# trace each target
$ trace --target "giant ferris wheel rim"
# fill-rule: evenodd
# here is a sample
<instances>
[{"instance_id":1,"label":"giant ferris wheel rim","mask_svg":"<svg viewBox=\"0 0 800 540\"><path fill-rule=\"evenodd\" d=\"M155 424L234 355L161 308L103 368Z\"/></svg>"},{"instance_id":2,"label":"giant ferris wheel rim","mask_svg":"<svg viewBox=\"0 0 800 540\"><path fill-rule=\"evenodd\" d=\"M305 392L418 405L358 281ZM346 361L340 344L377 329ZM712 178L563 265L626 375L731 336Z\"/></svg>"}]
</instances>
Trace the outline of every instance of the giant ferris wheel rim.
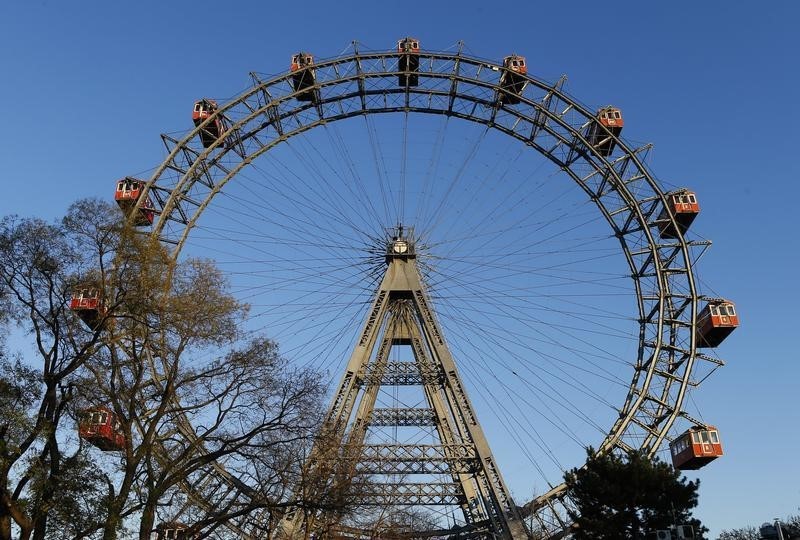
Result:
<instances>
[{"instance_id":1,"label":"giant ferris wheel rim","mask_svg":"<svg viewBox=\"0 0 800 540\"><path fill-rule=\"evenodd\" d=\"M629 266L636 294L640 329L636 366L618 422L611 426L599 450L630 449L622 438L633 426L644 433L640 447L655 454L675 420L683 414L682 405L696 358L695 327L699 298L692 270L691 245L681 233L673 242L661 243L651 224L658 209L666 205L667 195L639 156L643 149L631 147L608 131L619 149L613 160L602 156L584 137L583 130L595 119L593 112L562 90L561 81L551 84L527 74L519 106L499 103L501 65L460 53L419 52L419 79L449 83L449 90L423 87L367 87L372 81L395 80L401 72L393 65L402 54L395 52L358 52L325 60L312 67L321 76L313 88L320 96L319 102L295 102L298 91L291 91L291 71L261 81L255 78L253 86L219 107L212 117L179 139L164 138L170 153L155 171L137 205L151 193L158 199L158 220L150 235L172 246L172 258L176 258L197 220L225 184L257 158L292 137L331 122L364 115L396 113L437 114L481 124L520 141L561 168L591 198L613 230ZM205 149L198 143L202 129L214 119L240 109L244 112L221 137ZM533 512L545 507L564 496L563 483L525 506ZM652 401L655 413L663 417L651 427L638 415L645 401ZM629 247L626 236L637 233L647 241L648 252L643 255ZM651 189L645 202L632 193L629 187L634 181ZM674 372L664 372L659 363L661 358L680 359ZM657 285L658 298L646 300L642 281ZM665 384L661 396L649 395L653 380L659 376ZM189 195L199 182L207 191L203 200L193 201ZM606 208L605 197L612 193L628 206ZM675 335L688 333L689 347L675 347ZM544 132L556 145L546 149L536 138ZM591 169L598 182L578 172L578 164ZM429 107L412 104L413 98L429 96ZM385 107L370 106L369 100L383 96ZM667 268L675 260L682 261L683 273ZM458 101L473 105L471 112L453 107ZM273 130L273 139L264 145L258 138ZM283 122L289 119L297 121L295 129L287 130ZM360 102L361 106L345 110L342 102ZM647 330L655 330L656 340L647 344ZM569 110L581 120L570 122L564 117ZM680 290L685 302L678 306L674 290ZM503 123L498 114L515 118L514 123ZM326 114L326 109L338 106L340 114ZM243 145L258 142L251 153ZM177 181L170 183L168 172L176 173ZM179 235L165 232L174 224ZM448 107L433 107L434 99L440 102ZM230 159L235 165L222 164L222 158ZM526 137L520 126L531 127ZM679 319L683 325L664 324ZM404 100L390 105L388 98ZM310 117L305 123L298 120L304 115ZM335 94L337 88L350 91ZM686 281L676 286L679 277Z\"/></svg>"}]
</instances>

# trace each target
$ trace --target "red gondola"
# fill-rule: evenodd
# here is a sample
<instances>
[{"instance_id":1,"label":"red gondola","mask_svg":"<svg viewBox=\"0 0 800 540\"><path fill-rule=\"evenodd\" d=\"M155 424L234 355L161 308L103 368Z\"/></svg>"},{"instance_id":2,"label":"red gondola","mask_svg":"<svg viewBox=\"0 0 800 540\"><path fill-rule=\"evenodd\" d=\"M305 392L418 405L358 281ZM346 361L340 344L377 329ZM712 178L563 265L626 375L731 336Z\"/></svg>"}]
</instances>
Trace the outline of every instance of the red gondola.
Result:
<instances>
[{"instance_id":1,"label":"red gondola","mask_svg":"<svg viewBox=\"0 0 800 540\"><path fill-rule=\"evenodd\" d=\"M621 134L624 123L621 110L612 106L608 106L598 110L595 120L589 124L585 137L589 143L604 157L610 156L616 144L616 138ZM609 136L609 132L614 136Z\"/></svg>"},{"instance_id":2,"label":"red gondola","mask_svg":"<svg viewBox=\"0 0 800 540\"><path fill-rule=\"evenodd\" d=\"M398 41L398 53L400 53L398 68L401 73L398 75L398 83L400 87L411 86L418 86L419 82L419 77L417 73L419 69L419 60L420 42L415 38L407 37Z\"/></svg>"},{"instance_id":3,"label":"red gondola","mask_svg":"<svg viewBox=\"0 0 800 540\"><path fill-rule=\"evenodd\" d=\"M85 285L74 288L70 303L70 309L76 313L87 326L93 330L96 330L102 326L106 311L101 298L100 293L97 287L89 285Z\"/></svg>"},{"instance_id":4,"label":"red gondola","mask_svg":"<svg viewBox=\"0 0 800 540\"><path fill-rule=\"evenodd\" d=\"M292 56L290 70L292 73L292 81L294 90L299 93L295 96L298 101L307 101L318 102L317 95L314 86L316 82L313 55L307 53L301 52Z\"/></svg>"},{"instance_id":5,"label":"red gondola","mask_svg":"<svg viewBox=\"0 0 800 540\"><path fill-rule=\"evenodd\" d=\"M520 96L524 88L526 80L527 68L525 57L511 54L503 59L503 71L500 80L500 86L502 90L499 97L501 103L508 104L516 104L520 103Z\"/></svg>"},{"instance_id":6,"label":"red gondola","mask_svg":"<svg viewBox=\"0 0 800 540\"><path fill-rule=\"evenodd\" d=\"M125 437L115 413L107 407L96 407L82 412L79 424L79 436L98 448L104 451L122 451L125 447Z\"/></svg>"},{"instance_id":7,"label":"red gondola","mask_svg":"<svg viewBox=\"0 0 800 540\"><path fill-rule=\"evenodd\" d=\"M661 238L678 238L678 232L685 234L691 224L699 213L700 209L698 201L695 193L684 189L682 190L667 194L668 206L662 210L658 217L658 226ZM677 231L670 218L670 215L674 216L677 226Z\"/></svg>"},{"instance_id":8,"label":"red gondola","mask_svg":"<svg viewBox=\"0 0 800 540\"><path fill-rule=\"evenodd\" d=\"M190 540L196 537L194 535L190 535L188 531L189 527L182 523L176 522L160 523L156 528L156 535L157 540Z\"/></svg>"},{"instance_id":9,"label":"red gondola","mask_svg":"<svg viewBox=\"0 0 800 540\"><path fill-rule=\"evenodd\" d=\"M124 213L128 216L135 206L142 193L146 182L128 177L127 177L117 182L115 194L115 200ZM133 222L134 226L143 226L152 225L154 218L153 204L149 197L142 201Z\"/></svg>"},{"instance_id":10,"label":"red gondola","mask_svg":"<svg viewBox=\"0 0 800 540\"><path fill-rule=\"evenodd\" d=\"M677 470L696 470L724 454L718 432L716 428L712 426L706 427L692 427L670 443L670 449L673 465Z\"/></svg>"},{"instance_id":11,"label":"red gondola","mask_svg":"<svg viewBox=\"0 0 800 540\"><path fill-rule=\"evenodd\" d=\"M739 320L732 302L722 299L717 299L713 300L709 300L708 303L698 316L696 327L696 333L697 347L717 347L739 324Z\"/></svg>"},{"instance_id":12,"label":"red gondola","mask_svg":"<svg viewBox=\"0 0 800 540\"><path fill-rule=\"evenodd\" d=\"M200 134L203 147L208 148L225 133L226 129L222 117L218 115L208 124L201 130ZM216 101L204 98L195 102L192 115L193 122L196 128L213 115L218 109Z\"/></svg>"}]
</instances>

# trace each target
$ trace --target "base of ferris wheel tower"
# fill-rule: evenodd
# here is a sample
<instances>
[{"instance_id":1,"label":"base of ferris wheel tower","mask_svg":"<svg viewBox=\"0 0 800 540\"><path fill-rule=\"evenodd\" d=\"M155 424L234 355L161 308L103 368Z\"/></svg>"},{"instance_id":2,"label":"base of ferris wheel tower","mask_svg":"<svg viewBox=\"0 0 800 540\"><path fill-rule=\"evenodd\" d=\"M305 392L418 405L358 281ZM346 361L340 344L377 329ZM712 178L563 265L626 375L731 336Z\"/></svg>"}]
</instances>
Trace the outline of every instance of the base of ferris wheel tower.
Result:
<instances>
[{"instance_id":1,"label":"base of ferris wheel tower","mask_svg":"<svg viewBox=\"0 0 800 540\"><path fill-rule=\"evenodd\" d=\"M501 475L435 316L417 265L414 238L399 227L385 248L387 267L340 383L330 406L318 439L306 463L304 477L314 479L295 493L298 500L314 496L315 486L331 486L333 478L344 478L358 506L388 507L395 506L445 506L461 508L465 525L459 528L459 537L517 539L528 538L522 519ZM314 509L313 505L291 512L282 523L282 538L298 539L324 536L327 531L336 530L340 518L335 511ZM435 428L440 444L364 443L369 426L429 426ZM418 386L424 393L427 408L375 408L381 386ZM401 482L359 483L354 478L375 475L395 475L405 479L417 475L440 475L450 481L437 483L406 481ZM411 346L413 361L390 361L390 350L397 345Z\"/></svg>"}]
</instances>

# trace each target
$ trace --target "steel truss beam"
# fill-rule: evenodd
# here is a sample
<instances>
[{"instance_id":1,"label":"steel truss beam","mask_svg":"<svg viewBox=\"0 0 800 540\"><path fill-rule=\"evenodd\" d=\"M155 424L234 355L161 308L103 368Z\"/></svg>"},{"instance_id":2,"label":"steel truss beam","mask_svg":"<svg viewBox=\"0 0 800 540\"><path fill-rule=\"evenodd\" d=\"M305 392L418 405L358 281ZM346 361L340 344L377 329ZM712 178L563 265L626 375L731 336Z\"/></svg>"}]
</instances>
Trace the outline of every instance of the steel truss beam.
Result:
<instances>
[{"instance_id":1,"label":"steel truss beam","mask_svg":"<svg viewBox=\"0 0 800 540\"><path fill-rule=\"evenodd\" d=\"M359 503L365 506L378 506L383 508L395 505L400 506L407 505L416 506L420 505L431 506L453 506L465 503L463 492L458 484L452 483L377 483L370 485L359 494Z\"/></svg>"},{"instance_id":2,"label":"steel truss beam","mask_svg":"<svg viewBox=\"0 0 800 540\"><path fill-rule=\"evenodd\" d=\"M342 459L356 461L360 464L355 469L361 474L429 474L472 473L480 469L478 457L473 446L466 444L434 445L403 445L385 444L383 445L363 445L361 450L343 454Z\"/></svg>"},{"instance_id":3,"label":"steel truss beam","mask_svg":"<svg viewBox=\"0 0 800 540\"><path fill-rule=\"evenodd\" d=\"M437 384L443 380L444 374L434 366L420 366L413 362L391 362L385 366L384 370L380 374L373 370L368 370L362 375L358 379L359 384L365 385L396 386Z\"/></svg>"},{"instance_id":4,"label":"steel truss beam","mask_svg":"<svg viewBox=\"0 0 800 540\"><path fill-rule=\"evenodd\" d=\"M388 267L368 313L364 326L328 412L322 431L324 439L312 452L308 467L319 469L327 461L337 459L350 468L351 475L444 474L452 478L445 493L441 484L408 484L409 488L389 488L387 483L367 484L366 493L353 493L360 500L376 495L375 505L394 500L400 504L456 504L461 507L466 523L488 518L494 535L504 539L526 538L524 525L497 467L437 321L423 285L412 249L401 256L387 255ZM380 384L359 384L367 374L374 381L384 381L392 365L390 380L400 374L407 377L411 370L409 364L415 367L428 403L428 408L384 409L374 407ZM384 425L423 425L436 427L441 444L364 444L368 427ZM303 513L297 512L284 526L285 535L292 538L307 534L320 524L331 525L336 518L323 513L308 521ZM410 345L415 362L392 362L388 360L391 347L396 344ZM322 446L340 445L341 452L327 453ZM427 377L422 374L441 373L441 377ZM342 470L327 465L324 470Z\"/></svg>"},{"instance_id":5,"label":"steel truss beam","mask_svg":"<svg viewBox=\"0 0 800 540\"><path fill-rule=\"evenodd\" d=\"M619 419L610 429L599 450L642 448L654 454L678 417L694 420L681 409L687 388L697 383L690 378L698 359L719 366L723 362L697 353L693 331L699 309L692 268L692 248L700 243L688 242L682 235L670 242L661 242L657 235L660 211L667 203L665 194L641 160L650 146L633 149L618 139L613 156L601 157L583 137L583 130L595 115L563 92L563 79L554 85L528 76L518 105L498 105L499 79L503 68L459 53L421 52L418 87L397 88L398 54L357 52L316 65L315 103L296 102L289 73L261 81L255 75L253 87L220 108L217 114L233 120L227 133L207 149L200 142L201 124L180 140L163 136L169 155L153 175L141 200L152 192L159 218L151 235L173 246L175 258L201 214L228 181L262 154L291 137L329 122L365 114L393 112L439 114L484 124L518 140L550 159L582 188L608 222L627 260L638 299L640 344L628 395L620 409ZM390 363L375 370L348 371L343 381L344 394L337 396L336 410L350 410L353 390L382 385L432 384L437 379L449 389L446 397L463 409L461 384L445 371L433 372L423 365L417 374ZM566 505L557 489L530 502L537 510ZM331 428L338 433L347 426L340 416ZM450 419L459 435L457 422L471 423L466 417ZM436 342L435 330L427 330L425 339ZM494 469L491 459L482 461L488 472ZM381 311L386 307L379 301L375 307ZM373 332L366 326L363 336Z\"/></svg>"},{"instance_id":6,"label":"steel truss beam","mask_svg":"<svg viewBox=\"0 0 800 540\"><path fill-rule=\"evenodd\" d=\"M369 426L436 426L436 415L434 410L429 408L374 408L369 419Z\"/></svg>"}]
</instances>

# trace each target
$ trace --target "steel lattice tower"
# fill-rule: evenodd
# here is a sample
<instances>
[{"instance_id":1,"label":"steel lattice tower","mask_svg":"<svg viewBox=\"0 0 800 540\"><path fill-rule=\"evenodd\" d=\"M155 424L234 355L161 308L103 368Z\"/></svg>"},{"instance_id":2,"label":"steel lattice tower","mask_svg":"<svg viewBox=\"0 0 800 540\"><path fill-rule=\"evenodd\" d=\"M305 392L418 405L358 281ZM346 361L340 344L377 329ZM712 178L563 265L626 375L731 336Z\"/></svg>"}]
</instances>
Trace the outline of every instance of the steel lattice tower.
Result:
<instances>
[{"instance_id":1,"label":"steel lattice tower","mask_svg":"<svg viewBox=\"0 0 800 540\"><path fill-rule=\"evenodd\" d=\"M357 475L441 475L450 481L437 483L407 481L357 485L359 505L459 506L467 526L462 531L471 535L510 539L527 537L519 512L503 480L433 310L418 268L413 236L404 236L400 226L386 247L387 268L374 297L367 317L327 414L320 437L307 463L307 477L345 474L350 480ZM364 442L369 426L432 426L438 435L439 444L376 444ZM375 406L379 390L384 386L418 386L424 394L427 408L379 408ZM284 531L286 537L298 537L329 527L338 517L333 512L322 510L314 513L297 512L285 522ZM391 348L400 345L410 346L414 361L389 361ZM321 481L314 484L331 486L330 482Z\"/></svg>"}]
</instances>

